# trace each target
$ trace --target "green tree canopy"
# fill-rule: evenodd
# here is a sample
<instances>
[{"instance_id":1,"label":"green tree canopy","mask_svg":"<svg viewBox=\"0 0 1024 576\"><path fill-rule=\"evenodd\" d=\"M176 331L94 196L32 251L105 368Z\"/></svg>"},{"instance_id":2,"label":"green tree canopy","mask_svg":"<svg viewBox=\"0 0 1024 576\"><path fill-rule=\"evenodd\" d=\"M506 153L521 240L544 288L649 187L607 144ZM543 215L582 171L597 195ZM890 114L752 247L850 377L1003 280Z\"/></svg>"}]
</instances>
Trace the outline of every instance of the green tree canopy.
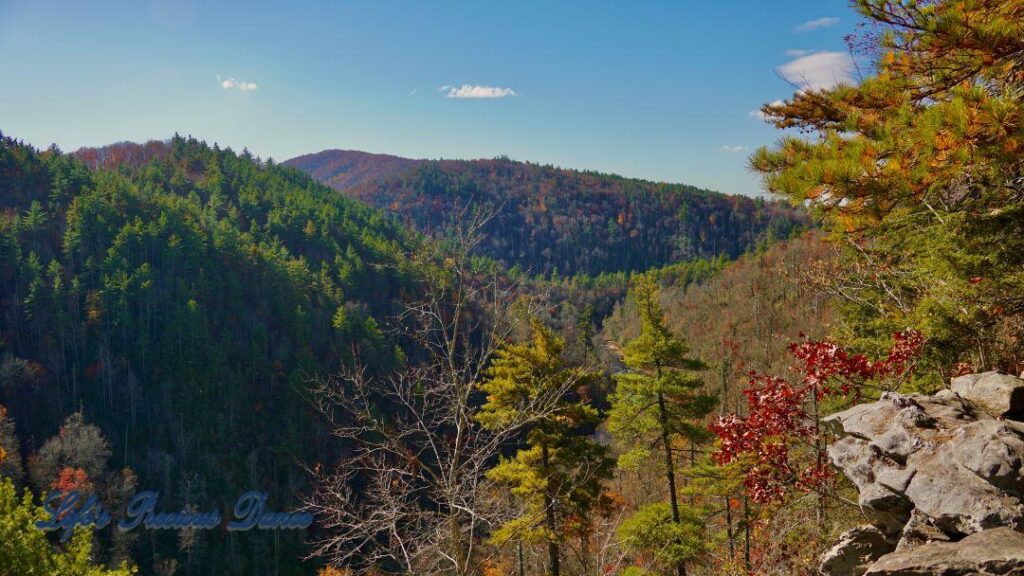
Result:
<instances>
[{"instance_id":1,"label":"green tree canopy","mask_svg":"<svg viewBox=\"0 0 1024 576\"><path fill-rule=\"evenodd\" d=\"M846 301L844 332L881 351L890 333L909 327L920 328L928 339L933 374L946 375L945 369L960 361L972 370L998 368L1019 371L1024 357L1019 343L1024 335L1024 300L1019 289L1024 278L1024 106L1024 68L1019 54L1024 50L1024 8L1018 0L855 0L854 5L867 20L869 33L860 40L860 56L874 64L874 72L856 84L797 92L786 104L762 109L779 128L796 128L805 134L785 136L776 147L760 149L750 161L772 192L814 207L846 249L849 261L841 268L823 271L821 279Z\"/></svg>"},{"instance_id":2,"label":"green tree canopy","mask_svg":"<svg viewBox=\"0 0 1024 576\"><path fill-rule=\"evenodd\" d=\"M532 338L526 342L506 344L499 352L480 388L488 397L477 419L486 427L506 426L513 422L526 422L526 445L510 458L504 458L486 475L493 481L509 487L511 493L521 504L520 513L494 532L493 540L499 543L518 540L534 543L547 543L550 574L558 576L560 569L560 543L563 538L563 521L569 517L586 518L602 490L601 482L610 476L612 461L607 455L607 448L594 441L589 435L600 416L579 391L589 375L579 369L565 367L562 358L564 341L534 319L532 323Z\"/></svg>"},{"instance_id":3,"label":"green tree canopy","mask_svg":"<svg viewBox=\"0 0 1024 576\"><path fill-rule=\"evenodd\" d=\"M701 420L716 406L715 398L703 392L703 382L697 372L705 368L702 362L688 356L689 350L685 342L671 333L665 325L658 299L658 285L652 274L635 276L631 294L641 319L641 334L625 346L623 360L628 371L615 375L616 389L611 398L612 406L609 417L609 427L627 450L619 459L620 468L636 466L648 459L650 446L661 446L669 500L667 506L644 507L627 527L634 547L665 548L658 558L673 563L679 576L686 574L686 561L696 554L694 531L695 511L680 506L674 446L678 441L701 442L709 436ZM670 524L664 525L662 516L667 516Z\"/></svg>"},{"instance_id":4,"label":"green tree canopy","mask_svg":"<svg viewBox=\"0 0 1024 576\"><path fill-rule=\"evenodd\" d=\"M33 504L31 495L27 490L20 499L10 478L0 478L0 573L23 576L129 576L136 573L135 567L124 564L115 569L108 569L92 562L92 534L87 528L79 527L65 547L55 547L44 532L35 527L35 522L49 518L43 509Z\"/></svg>"}]
</instances>

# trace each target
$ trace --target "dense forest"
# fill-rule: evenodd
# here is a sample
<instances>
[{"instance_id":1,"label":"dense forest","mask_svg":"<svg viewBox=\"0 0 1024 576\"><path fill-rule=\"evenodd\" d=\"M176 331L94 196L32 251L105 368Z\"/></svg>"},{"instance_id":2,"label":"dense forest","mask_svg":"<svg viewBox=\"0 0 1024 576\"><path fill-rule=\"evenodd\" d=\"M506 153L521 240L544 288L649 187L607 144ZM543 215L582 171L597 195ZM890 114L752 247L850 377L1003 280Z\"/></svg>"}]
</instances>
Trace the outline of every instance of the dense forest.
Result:
<instances>
[{"instance_id":1,"label":"dense forest","mask_svg":"<svg viewBox=\"0 0 1024 576\"><path fill-rule=\"evenodd\" d=\"M135 158L104 158L112 170L93 170L73 156L54 150L38 151L5 137L0 146L0 182L2 211L0 290L3 361L0 391L24 453L32 454L18 479L44 492L67 470L85 470L79 481L109 491L126 482L158 491L168 509L230 501L249 488L267 490L277 507L296 506L311 480L303 468L336 452L314 415L307 393L309 380L355 358L382 368L396 361L382 322L412 283L412 266L404 259L416 240L378 213L296 172L183 137L150 147L152 154ZM297 557L302 536L283 534L278 541L258 540L250 534L219 538L202 534L179 553L173 533L132 543L148 572L177 562L183 571L199 564L214 572L244 574L280 573L279 560ZM49 437L95 427L102 431L101 448L86 460L76 444L57 449Z\"/></svg>"},{"instance_id":2,"label":"dense forest","mask_svg":"<svg viewBox=\"0 0 1024 576\"><path fill-rule=\"evenodd\" d=\"M854 0L866 26L849 43L867 72L856 84L799 92L760 111L785 136L750 159L768 190L788 205L508 160L414 162L333 151L303 158L303 171L187 138L60 152L0 137L0 574L117 575L266 574L469 576L862 575L879 557L944 563L977 534L1019 535L1024 519L1020 396L1024 363L1024 167L1020 155L1024 134L1024 10L1016 0ZM305 532L207 530L79 531L65 543L34 528L42 495L54 489L93 493L114 511L141 489L159 490L166 510L201 510L230 503L242 490L266 490L275 508L312 511L316 524ZM959 445L968 420L977 424L970 464L943 461L922 436ZM956 573L1016 573L1024 557L995 563L977 546ZM931 475L983 486L971 497L936 486ZM941 461L921 481L910 461L927 452ZM988 398L957 393L987 379L1000 385ZM897 569L869 573L902 576L938 570Z\"/></svg>"},{"instance_id":3,"label":"dense forest","mask_svg":"<svg viewBox=\"0 0 1024 576\"><path fill-rule=\"evenodd\" d=\"M421 161L394 175L394 163L380 163L384 176L349 186L345 153L325 153L286 161L354 197L395 215L400 222L433 237L449 237L457 221L482 213L490 216L484 230L487 237L478 248L479 254L532 274L595 275L605 272L642 271L693 258L725 255L733 259L765 238L786 237L794 230L809 224L803 212L780 203L739 196L729 196L689 186L649 182L593 172L583 172L502 159L467 161Z\"/></svg>"}]
</instances>

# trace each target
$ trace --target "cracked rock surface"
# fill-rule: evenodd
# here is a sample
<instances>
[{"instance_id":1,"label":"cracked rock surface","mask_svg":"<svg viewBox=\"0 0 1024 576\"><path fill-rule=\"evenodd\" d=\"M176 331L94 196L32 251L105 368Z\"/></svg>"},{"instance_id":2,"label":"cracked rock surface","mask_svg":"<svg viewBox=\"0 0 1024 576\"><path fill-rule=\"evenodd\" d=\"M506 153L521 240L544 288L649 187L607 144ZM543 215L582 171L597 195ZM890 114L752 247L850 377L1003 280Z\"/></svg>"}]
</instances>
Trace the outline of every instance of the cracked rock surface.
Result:
<instances>
[{"instance_id":1,"label":"cracked rock surface","mask_svg":"<svg viewBox=\"0 0 1024 576\"><path fill-rule=\"evenodd\" d=\"M900 575L933 574L1024 574L1021 565L1008 572L997 571L1024 559L1024 433L1024 423L1015 420L1024 406L1024 380L992 372L955 378L952 388L931 396L886 394L877 402L859 405L825 418L825 424L838 438L827 450L830 458L859 489L859 506L872 526L857 528L843 535L840 542L822 558L821 572L830 576L871 574ZM998 538L1020 546L1015 557L1006 547L996 546ZM994 565L985 563L986 549L990 550ZM951 563L948 568L938 568L946 555ZM871 563L839 560L870 558Z\"/></svg>"},{"instance_id":2,"label":"cracked rock surface","mask_svg":"<svg viewBox=\"0 0 1024 576\"><path fill-rule=\"evenodd\" d=\"M892 553L884 556L870 567L865 574L869 576L964 576L1017 575L1024 574L1024 534L1008 528L995 528L973 534L957 542L931 542L909 551Z\"/></svg>"},{"instance_id":3,"label":"cracked rock surface","mask_svg":"<svg viewBox=\"0 0 1024 576\"><path fill-rule=\"evenodd\" d=\"M832 576L861 576L872 563L893 550L893 545L883 532L871 525L855 527L844 533L836 544L821 557L821 571Z\"/></svg>"}]
</instances>

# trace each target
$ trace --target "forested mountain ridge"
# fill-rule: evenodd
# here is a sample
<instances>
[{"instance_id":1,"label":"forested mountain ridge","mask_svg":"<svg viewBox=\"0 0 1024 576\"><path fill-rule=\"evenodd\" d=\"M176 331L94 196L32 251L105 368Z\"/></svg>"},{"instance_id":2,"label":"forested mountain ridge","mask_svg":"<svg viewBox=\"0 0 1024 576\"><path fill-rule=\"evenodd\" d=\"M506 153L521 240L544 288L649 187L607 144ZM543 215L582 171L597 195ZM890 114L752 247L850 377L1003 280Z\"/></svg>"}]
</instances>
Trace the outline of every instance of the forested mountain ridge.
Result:
<instances>
[{"instance_id":1,"label":"forested mountain ridge","mask_svg":"<svg viewBox=\"0 0 1024 576\"><path fill-rule=\"evenodd\" d=\"M759 112L785 134L748 161L770 192L810 212L817 228L770 243L785 230L802 231L800 210L672 186L500 160L422 163L339 192L291 168L186 138L63 152L40 151L0 136L0 576L83 576L180 575L333 576L622 576L1024 574L1024 284L1024 4L1019 0L852 0L864 20L846 40L862 71L852 83L798 88L790 99L764 105ZM52 490L81 491L116 512L138 491L160 491L160 512L229 511L240 491L266 490L273 511L304 507L316 520L308 532L233 532L223 523L204 531L152 523L133 533L87 528L65 545L38 530L39 498ZM448 95L509 95L512 90L466 85ZM350 157L349 177L373 173L372 159ZM55 521L82 517L51 511Z\"/></svg>"},{"instance_id":2,"label":"forested mountain ridge","mask_svg":"<svg viewBox=\"0 0 1024 576\"><path fill-rule=\"evenodd\" d=\"M416 160L385 154L377 154L351 150L339 150L333 149L305 155L287 160L284 164L298 169L308 174L318 181L339 190L345 190L365 182L374 182L400 174L426 162L422 160Z\"/></svg>"},{"instance_id":3,"label":"forested mountain ridge","mask_svg":"<svg viewBox=\"0 0 1024 576\"><path fill-rule=\"evenodd\" d=\"M476 211L492 215L484 230L488 236L477 251L510 267L518 267L533 274L597 275L603 272L641 271L680 261L723 255L734 258L767 237L784 237L809 223L803 210L772 201L722 194L682 184L668 184L513 161L507 159L418 161L403 172L394 172L394 164L384 164L387 175L374 179L362 176L362 182L350 187L348 172L327 170L331 162L344 167L347 153L314 155L321 161L313 164L308 156L284 162L309 172L320 181L395 215L400 221L431 236L445 237L466 213Z\"/></svg>"},{"instance_id":4,"label":"forested mountain ridge","mask_svg":"<svg viewBox=\"0 0 1024 576\"><path fill-rule=\"evenodd\" d=\"M17 479L44 493L66 476L105 495L132 488L160 491L161 509L176 510L187 504L205 509L230 503L246 490L266 490L276 508L295 508L310 479L304 467L329 458L338 449L325 432L306 394L312 377L330 373L356 356L369 366L383 369L398 361L379 320L392 316L404 291L412 290L413 267L405 258L418 240L379 212L319 184L302 173L177 136L168 142L117 146L79 154L97 169L55 149L39 151L8 138L0 138L0 398L14 424L0 427L7 453L29 456ZM170 531L111 549L109 558L131 553L147 574L161 571L169 563L225 574L281 573L280 558L301 558L303 535L201 532L185 546ZM75 438L91 438L95 450L82 450ZM305 572L295 561L288 562L295 574Z\"/></svg>"}]
</instances>

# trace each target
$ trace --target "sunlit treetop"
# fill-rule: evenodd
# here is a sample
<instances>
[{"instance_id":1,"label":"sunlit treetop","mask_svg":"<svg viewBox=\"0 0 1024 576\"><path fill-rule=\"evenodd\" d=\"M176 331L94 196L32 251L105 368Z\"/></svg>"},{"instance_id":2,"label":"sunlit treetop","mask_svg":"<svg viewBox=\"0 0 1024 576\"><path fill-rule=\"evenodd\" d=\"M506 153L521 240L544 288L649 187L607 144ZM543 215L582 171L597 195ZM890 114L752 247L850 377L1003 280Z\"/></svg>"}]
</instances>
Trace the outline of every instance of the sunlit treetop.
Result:
<instances>
[{"instance_id":1,"label":"sunlit treetop","mask_svg":"<svg viewBox=\"0 0 1024 576\"><path fill-rule=\"evenodd\" d=\"M767 188L797 201L809 200L842 214L845 225L856 228L863 216L871 221L918 208L991 210L1020 199L1022 192L1019 161L1024 129L1024 111L1020 99L1024 81L1024 6L1019 0L976 0L932 2L857 0L856 7L869 22L862 36L849 39L853 48L870 60L875 72L855 86L843 85L825 91L798 91L787 103L761 109L780 128L795 128L818 134L816 138L788 136L774 149L760 149L751 161L753 168L764 174Z\"/></svg>"},{"instance_id":2,"label":"sunlit treetop","mask_svg":"<svg viewBox=\"0 0 1024 576\"><path fill-rule=\"evenodd\" d=\"M846 268L826 283L845 305L843 332L880 352L889 334L910 327L920 329L931 344L926 357L933 369L932 387L949 377L949 367L960 363L979 369L1018 371L1024 366L1024 351L1020 346L1024 305L1019 288L1024 278L1024 160L1024 4L1019 0L945 0L932 2L859 0L854 4L867 21L861 34L850 40L851 48L860 54L866 76L855 85L842 85L825 90L796 92L788 102L761 108L777 128L790 130L775 147L759 149L750 161L771 192L811 206L849 254Z\"/></svg>"}]
</instances>

